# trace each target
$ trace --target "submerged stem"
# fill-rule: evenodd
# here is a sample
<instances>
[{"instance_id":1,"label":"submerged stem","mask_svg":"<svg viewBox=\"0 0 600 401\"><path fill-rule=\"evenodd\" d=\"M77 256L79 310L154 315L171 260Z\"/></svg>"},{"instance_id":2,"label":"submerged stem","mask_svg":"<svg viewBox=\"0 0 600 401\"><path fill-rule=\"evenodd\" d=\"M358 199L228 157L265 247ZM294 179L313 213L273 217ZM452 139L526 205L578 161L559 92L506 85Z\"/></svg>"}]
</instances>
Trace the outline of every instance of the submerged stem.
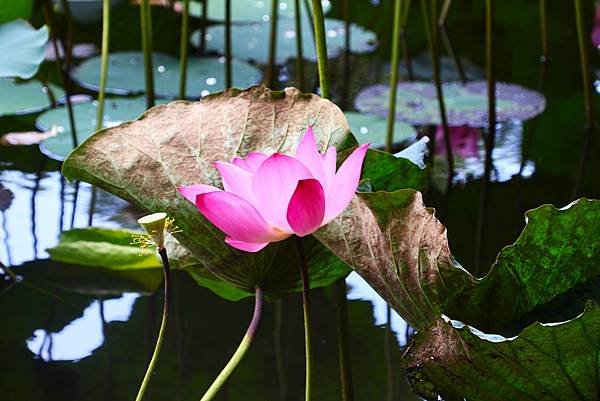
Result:
<instances>
[{"instance_id":1,"label":"submerged stem","mask_svg":"<svg viewBox=\"0 0 600 401\"><path fill-rule=\"evenodd\" d=\"M187 69L188 51L189 29L189 0L184 0L183 6L182 17L182 22L180 44L180 61L179 70L180 74L179 89L179 99L186 99Z\"/></svg>"},{"instance_id":2,"label":"submerged stem","mask_svg":"<svg viewBox=\"0 0 600 401\"><path fill-rule=\"evenodd\" d=\"M396 108L397 89L399 70L400 48L400 43L402 16L402 12L403 0L395 0L393 25L392 42L391 70L390 83L390 93L388 109L387 128L386 143L385 148L386 152L391 152L393 144L393 137L395 120Z\"/></svg>"},{"instance_id":3,"label":"submerged stem","mask_svg":"<svg viewBox=\"0 0 600 401\"><path fill-rule=\"evenodd\" d=\"M141 401L143 398L157 361L162 345L169 315L171 295L171 277L170 266L167 254L166 248L163 247L158 250L163 263L164 279L164 299L162 320L157 339L154 351L136 398L136 401Z\"/></svg>"},{"instance_id":4,"label":"submerged stem","mask_svg":"<svg viewBox=\"0 0 600 401\"><path fill-rule=\"evenodd\" d=\"M263 292L260 287L256 287L255 292L255 306L253 316L245 335L237 349L229 361L201 399L201 401L209 401L213 399L243 358L248 349L252 343L257 331L261 319L263 303Z\"/></svg>"},{"instance_id":5,"label":"submerged stem","mask_svg":"<svg viewBox=\"0 0 600 401\"><path fill-rule=\"evenodd\" d=\"M302 238L295 236L302 283L302 295L303 305L305 340L306 373L305 384L305 401L311 401L311 384L312 352L311 337L312 329L310 309L310 297L309 276L308 267L305 254Z\"/></svg>"}]
</instances>

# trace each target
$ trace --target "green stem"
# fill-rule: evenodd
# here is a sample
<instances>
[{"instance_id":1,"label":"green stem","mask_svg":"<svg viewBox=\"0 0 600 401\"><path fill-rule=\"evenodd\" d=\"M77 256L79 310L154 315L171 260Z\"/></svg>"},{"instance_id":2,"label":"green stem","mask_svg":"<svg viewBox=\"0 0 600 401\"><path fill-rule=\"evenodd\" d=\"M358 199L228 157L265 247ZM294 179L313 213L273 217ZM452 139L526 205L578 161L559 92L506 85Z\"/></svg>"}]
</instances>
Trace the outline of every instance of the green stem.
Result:
<instances>
[{"instance_id":1,"label":"green stem","mask_svg":"<svg viewBox=\"0 0 600 401\"><path fill-rule=\"evenodd\" d=\"M187 70L188 52L189 28L189 0L184 0L183 7L182 17L182 22L180 44L180 58L179 73L180 77L179 84L179 99L186 99Z\"/></svg>"},{"instance_id":2,"label":"green stem","mask_svg":"<svg viewBox=\"0 0 600 401\"><path fill-rule=\"evenodd\" d=\"M349 328L347 292L347 288L345 279L341 279L336 283L337 307L337 313L338 323L337 327L338 339L338 351L340 370L340 375L343 401L354 401L354 396L351 357L350 359Z\"/></svg>"},{"instance_id":3,"label":"green stem","mask_svg":"<svg viewBox=\"0 0 600 401\"><path fill-rule=\"evenodd\" d=\"M411 0L404 0L404 8L402 12L401 32L401 36L402 50L405 60L407 71L407 76L409 81L413 81L414 77L412 65L412 61L408 45L408 31L407 27L408 19L409 11L410 13Z\"/></svg>"},{"instance_id":4,"label":"green stem","mask_svg":"<svg viewBox=\"0 0 600 401\"><path fill-rule=\"evenodd\" d=\"M540 34L541 43L542 51L542 55L540 58L541 66L539 79L538 84L538 90L541 91L543 90L549 62L549 49L548 38L547 23L546 0L539 0Z\"/></svg>"},{"instance_id":5,"label":"green stem","mask_svg":"<svg viewBox=\"0 0 600 401\"><path fill-rule=\"evenodd\" d=\"M226 88L232 88L232 50L231 27L231 0L225 0L225 57L226 61L225 66L225 78Z\"/></svg>"},{"instance_id":6,"label":"green stem","mask_svg":"<svg viewBox=\"0 0 600 401\"><path fill-rule=\"evenodd\" d=\"M400 48L401 28L403 1L401 0L395 0L392 40L391 72L390 81L390 93L388 109L387 127L386 144L385 148L386 152L391 152L393 145L393 138L395 119L396 110L397 90L399 70Z\"/></svg>"},{"instance_id":7,"label":"green stem","mask_svg":"<svg viewBox=\"0 0 600 401\"><path fill-rule=\"evenodd\" d=\"M101 66L98 96L98 102L96 112L96 131L97 131L103 128L103 122L106 84L107 79L108 67L109 38L110 22L110 0L103 0L103 11L102 34L101 57Z\"/></svg>"},{"instance_id":8,"label":"green stem","mask_svg":"<svg viewBox=\"0 0 600 401\"><path fill-rule=\"evenodd\" d=\"M229 361L201 399L201 401L209 401L213 399L243 358L252 343L257 331L261 318L263 303L263 292L261 288L256 287L255 292L255 306L253 316L245 335L237 349Z\"/></svg>"},{"instance_id":9,"label":"green stem","mask_svg":"<svg viewBox=\"0 0 600 401\"><path fill-rule=\"evenodd\" d=\"M496 87L494 63L494 38L493 34L494 6L494 0L486 0L485 5L486 58L486 69L488 101L488 134L485 142L486 146L486 151L484 173L480 197L479 213L475 251L474 271L476 275L481 276L483 272L481 271L484 242L484 237L489 199L489 192L491 171L493 167L492 156L495 141L496 129Z\"/></svg>"},{"instance_id":10,"label":"green stem","mask_svg":"<svg viewBox=\"0 0 600 401\"><path fill-rule=\"evenodd\" d=\"M167 325L171 300L171 277L170 266L167 254L166 248L163 247L158 250L163 263L164 281L164 300L162 320L157 339L154 351L136 398L136 401L141 401L143 398L152 375L162 346Z\"/></svg>"},{"instance_id":11,"label":"green stem","mask_svg":"<svg viewBox=\"0 0 600 401\"><path fill-rule=\"evenodd\" d=\"M299 88L303 93L305 89L304 72L303 44L302 41L302 33L301 16L302 18L301 10L301 5L300 0L295 0L295 20L296 42L297 53L296 58L296 80Z\"/></svg>"},{"instance_id":12,"label":"green stem","mask_svg":"<svg viewBox=\"0 0 600 401\"><path fill-rule=\"evenodd\" d=\"M278 14L278 0L272 0L271 14L270 19L271 24L270 25L269 53L269 57L267 75L267 81L268 85L271 89L275 89L276 83L277 81L275 68L276 62L277 32Z\"/></svg>"},{"instance_id":13,"label":"green stem","mask_svg":"<svg viewBox=\"0 0 600 401\"><path fill-rule=\"evenodd\" d=\"M295 236L302 283L302 295L303 305L305 340L306 373L305 384L305 401L311 401L311 382L312 360L312 348L311 339L312 327L310 309L310 287L308 267L303 244L301 237L296 237Z\"/></svg>"},{"instance_id":14,"label":"green stem","mask_svg":"<svg viewBox=\"0 0 600 401\"><path fill-rule=\"evenodd\" d=\"M589 153L594 134L595 128L593 98L591 89L592 85L590 74L589 61L587 48L588 42L585 35L583 6L581 0L574 0L580 60L582 79L584 98L584 103L586 119L585 130L585 137L582 145L582 149L578 172L573 192L573 198L578 196L585 177L585 173L587 168Z\"/></svg>"},{"instance_id":15,"label":"green stem","mask_svg":"<svg viewBox=\"0 0 600 401\"><path fill-rule=\"evenodd\" d=\"M321 97L328 99L330 98L330 91L328 77L328 64L324 18L321 0L311 0L315 40L318 65L319 78Z\"/></svg>"},{"instance_id":16,"label":"green stem","mask_svg":"<svg viewBox=\"0 0 600 401\"><path fill-rule=\"evenodd\" d=\"M149 0L141 0L140 7L141 37L144 62L146 96L146 106L148 109L154 106L154 89L153 72L152 49L151 11L150 9Z\"/></svg>"},{"instance_id":17,"label":"green stem","mask_svg":"<svg viewBox=\"0 0 600 401\"><path fill-rule=\"evenodd\" d=\"M437 24L440 35L445 47L448 54L452 60L455 68L457 70L459 77L463 84L467 82L467 78L463 68L462 63L455 50L450 40L450 38L446 29L445 24L449 10L452 4L452 0L444 0L444 1Z\"/></svg>"}]
</instances>

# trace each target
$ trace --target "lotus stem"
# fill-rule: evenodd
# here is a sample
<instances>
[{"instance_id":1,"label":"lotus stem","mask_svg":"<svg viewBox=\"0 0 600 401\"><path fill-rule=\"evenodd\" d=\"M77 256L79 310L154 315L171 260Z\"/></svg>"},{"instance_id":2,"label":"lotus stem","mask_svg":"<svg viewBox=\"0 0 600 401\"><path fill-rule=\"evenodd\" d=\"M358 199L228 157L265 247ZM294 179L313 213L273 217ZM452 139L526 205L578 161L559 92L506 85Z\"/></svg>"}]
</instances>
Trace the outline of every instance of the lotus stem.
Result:
<instances>
[{"instance_id":1,"label":"lotus stem","mask_svg":"<svg viewBox=\"0 0 600 401\"><path fill-rule=\"evenodd\" d=\"M434 80L436 89L439 107L440 117L444 133L445 144L449 175L448 180L451 181L454 175L454 165L449 126L447 118L446 109L440 73L439 56L439 47L437 37L437 32L433 27L437 20L437 7L436 0L431 0L431 10L428 11L426 0L421 0L421 4L424 18L424 22L432 63Z\"/></svg>"},{"instance_id":2,"label":"lotus stem","mask_svg":"<svg viewBox=\"0 0 600 401\"><path fill-rule=\"evenodd\" d=\"M258 327L261 319L263 304L263 292L260 287L256 287L255 292L255 307L251 322L239 346L229 361L201 399L201 401L209 401L213 399L243 358L255 338Z\"/></svg>"},{"instance_id":3,"label":"lotus stem","mask_svg":"<svg viewBox=\"0 0 600 401\"><path fill-rule=\"evenodd\" d=\"M390 93L388 109L387 128L386 142L385 151L391 153L393 145L393 137L395 121L397 92L399 69L401 25L403 0L395 0L394 7L394 14L392 40L391 72L390 81Z\"/></svg>"},{"instance_id":4,"label":"lotus stem","mask_svg":"<svg viewBox=\"0 0 600 401\"><path fill-rule=\"evenodd\" d=\"M201 19L202 23L200 31L200 44L199 49L200 55L204 55L206 48L206 34L207 20L207 16L208 0L201 0L201 4L203 5Z\"/></svg>"},{"instance_id":5,"label":"lotus stem","mask_svg":"<svg viewBox=\"0 0 600 401\"><path fill-rule=\"evenodd\" d=\"M350 356L349 327L349 323L347 305L347 288L345 279L341 279L336 283L337 303L337 317L338 323L337 327L338 341L338 351L340 370L340 375L343 401L354 401L354 396L352 370L352 365Z\"/></svg>"},{"instance_id":6,"label":"lotus stem","mask_svg":"<svg viewBox=\"0 0 600 401\"><path fill-rule=\"evenodd\" d=\"M164 298L162 322L161 323L154 351L136 398L136 401L141 401L143 398L152 375L162 346L167 325L169 315L171 300L171 275L169 262L166 248L163 245L158 251L162 261L164 276Z\"/></svg>"},{"instance_id":7,"label":"lotus stem","mask_svg":"<svg viewBox=\"0 0 600 401\"><path fill-rule=\"evenodd\" d=\"M320 85L321 97L328 99L330 98L330 90L328 78L328 64L324 18L321 0L311 0L312 8L312 13L317 57L318 63L319 81Z\"/></svg>"},{"instance_id":8,"label":"lotus stem","mask_svg":"<svg viewBox=\"0 0 600 401\"><path fill-rule=\"evenodd\" d=\"M67 22L67 31L66 44L64 50L65 59L66 65L66 69L69 70L71 69L73 62L72 58L73 40L73 22L71 17L70 8L68 0L61 0L61 5L63 9L65 18Z\"/></svg>"},{"instance_id":9,"label":"lotus stem","mask_svg":"<svg viewBox=\"0 0 600 401\"><path fill-rule=\"evenodd\" d=\"M59 52L57 32L50 0L44 0L44 13L47 24L49 27L52 45L56 56L56 64L61 80L65 92L67 109L73 149L78 146L77 132L71 98L70 83L68 75Z\"/></svg>"},{"instance_id":10,"label":"lotus stem","mask_svg":"<svg viewBox=\"0 0 600 401\"><path fill-rule=\"evenodd\" d=\"M184 0L183 4L182 17L181 35L180 42L180 58L179 73L180 77L179 84L179 99L186 99L187 70L188 54L189 26L189 0Z\"/></svg>"},{"instance_id":11,"label":"lotus stem","mask_svg":"<svg viewBox=\"0 0 600 401\"><path fill-rule=\"evenodd\" d=\"M584 105L586 118L585 129L585 136L582 146L581 157L576 180L573 192L573 198L578 196L585 177L588 161L590 148L594 134L595 128L593 100L591 89L592 85L590 77L590 73L588 53L587 49L588 43L585 36L584 25L585 27L582 0L574 0L576 19L577 33L579 49L584 99Z\"/></svg>"},{"instance_id":12,"label":"lotus stem","mask_svg":"<svg viewBox=\"0 0 600 401\"><path fill-rule=\"evenodd\" d=\"M302 282L302 291L303 311L304 321L305 343L306 372L305 383L305 401L311 401L311 385L312 379L311 375L312 367L312 328L310 308L310 285L308 267L305 254L303 242L302 238L295 236L299 264Z\"/></svg>"},{"instance_id":13,"label":"lotus stem","mask_svg":"<svg viewBox=\"0 0 600 401\"><path fill-rule=\"evenodd\" d=\"M231 0L226 0L225 3L225 81L227 89L232 87L232 50L231 27Z\"/></svg>"},{"instance_id":14,"label":"lotus stem","mask_svg":"<svg viewBox=\"0 0 600 401\"><path fill-rule=\"evenodd\" d=\"M276 71L276 58L277 36L278 8L278 0L272 0L271 14L270 19L270 29L269 52L269 57L267 75L267 80L268 86L272 89L276 89L275 87L277 82Z\"/></svg>"},{"instance_id":15,"label":"lotus stem","mask_svg":"<svg viewBox=\"0 0 600 401\"><path fill-rule=\"evenodd\" d=\"M296 42L296 48L297 52L296 59L296 78L297 84L299 89L303 92L305 91L304 66L303 48L302 37L302 30L301 17L302 17L300 0L295 0L295 20Z\"/></svg>"},{"instance_id":16,"label":"lotus stem","mask_svg":"<svg viewBox=\"0 0 600 401\"><path fill-rule=\"evenodd\" d=\"M140 5L141 38L144 62L146 97L146 107L148 109L154 106L154 87L153 72L152 49L152 38L151 15L149 0L141 0Z\"/></svg>"},{"instance_id":17,"label":"lotus stem","mask_svg":"<svg viewBox=\"0 0 600 401\"><path fill-rule=\"evenodd\" d=\"M496 131L496 87L494 61L494 40L493 31L494 9L494 0L486 0L485 5L486 56L486 70L487 82L488 104L488 134L485 142L486 148L484 175L480 197L479 217L478 222L475 252L475 272L478 276L482 274L481 268L485 229L489 196L490 176L493 165L492 154L494 146Z\"/></svg>"},{"instance_id":18,"label":"lotus stem","mask_svg":"<svg viewBox=\"0 0 600 401\"><path fill-rule=\"evenodd\" d=\"M538 84L538 90L542 90L545 84L545 80L550 59L549 58L549 45L548 41L547 20L547 15L546 6L547 0L539 0L539 8L540 30L540 36L542 51L542 55L540 58L541 67L540 70L540 74Z\"/></svg>"}]
</instances>

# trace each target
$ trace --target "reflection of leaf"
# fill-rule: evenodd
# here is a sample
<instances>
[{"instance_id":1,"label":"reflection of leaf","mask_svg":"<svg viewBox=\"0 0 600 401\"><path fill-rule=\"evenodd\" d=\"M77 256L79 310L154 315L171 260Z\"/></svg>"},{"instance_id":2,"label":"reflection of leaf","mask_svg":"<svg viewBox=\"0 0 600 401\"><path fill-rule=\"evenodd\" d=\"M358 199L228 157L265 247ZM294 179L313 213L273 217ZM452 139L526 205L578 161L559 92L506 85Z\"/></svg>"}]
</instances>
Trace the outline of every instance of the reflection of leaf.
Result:
<instances>
[{"instance_id":1,"label":"reflection of leaf","mask_svg":"<svg viewBox=\"0 0 600 401\"><path fill-rule=\"evenodd\" d=\"M44 57L45 45L48 39L48 31L45 26L37 30L31 26L28 22L21 20L17 20L9 23L0 24L0 53L2 56L0 59L0 77L17 77L25 79L31 78L37 71Z\"/></svg>"},{"instance_id":2,"label":"reflection of leaf","mask_svg":"<svg viewBox=\"0 0 600 401\"><path fill-rule=\"evenodd\" d=\"M59 244L47 250L52 260L59 262L118 270L132 270L137 269L160 268L161 264L153 249L140 249L131 245L132 234L139 234L133 231L98 228L77 228L63 233Z\"/></svg>"},{"instance_id":3,"label":"reflection of leaf","mask_svg":"<svg viewBox=\"0 0 600 401\"><path fill-rule=\"evenodd\" d=\"M49 138L57 135L58 131L55 125L50 130L46 132L33 131L19 132L12 132L1 135L3 136L0 139L0 145L7 146L25 146L38 144L45 140Z\"/></svg>"},{"instance_id":4,"label":"reflection of leaf","mask_svg":"<svg viewBox=\"0 0 600 401\"><path fill-rule=\"evenodd\" d=\"M255 254L237 252L223 242L223 234L206 221L194 207L176 192L177 186L198 183L219 184L219 177L213 163L218 160L229 160L236 156L244 157L250 150L289 153L294 151L308 124L312 124L321 149L329 145L344 148L353 141L343 114L332 102L290 88L282 92L274 92L262 86L243 91L236 89L205 97L202 101L193 103L179 101L154 107L138 120L100 131L94 135L72 153L63 163L63 174L70 179L77 178L94 184L153 212L164 211L172 215L183 231L178 237L183 245L192 251L206 270L249 293L257 285L263 286L267 295L283 294L299 289L299 281L285 271L297 270L296 261L286 250L290 243L271 244L265 251ZM311 274L315 280L320 278L319 285L331 283L349 272L337 258L316 242L312 242L307 252L311 257Z\"/></svg>"},{"instance_id":5,"label":"reflection of leaf","mask_svg":"<svg viewBox=\"0 0 600 401\"><path fill-rule=\"evenodd\" d=\"M600 308L595 304L589 304L582 315L570 321L557 325L545 325L537 323L525 329L518 337L509 339L495 335L488 335L455 321L447 322L440 320L430 329L417 334L410 349L404 356L413 390L430 400L437 400L439 395L445 400L460 400L465 399L477 401L518 400L595 400L600 397L598 382L600 331Z\"/></svg>"}]
</instances>

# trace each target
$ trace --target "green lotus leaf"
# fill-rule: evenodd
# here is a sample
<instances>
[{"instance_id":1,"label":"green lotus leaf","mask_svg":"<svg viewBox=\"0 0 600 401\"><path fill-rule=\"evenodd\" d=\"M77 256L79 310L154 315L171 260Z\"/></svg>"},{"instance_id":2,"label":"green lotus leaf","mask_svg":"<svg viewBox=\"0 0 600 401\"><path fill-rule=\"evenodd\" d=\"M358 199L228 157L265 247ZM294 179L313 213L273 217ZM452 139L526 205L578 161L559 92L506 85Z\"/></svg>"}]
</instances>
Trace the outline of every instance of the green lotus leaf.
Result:
<instances>
[{"instance_id":1,"label":"green lotus leaf","mask_svg":"<svg viewBox=\"0 0 600 401\"><path fill-rule=\"evenodd\" d=\"M143 54L139 52L120 52L109 54L106 92L119 95L130 95L145 93L145 84ZM188 58L188 69L186 85L186 92L190 98L196 98L225 89L225 61L216 57ZM174 98L178 96L179 79L179 60L166 54L153 53L154 79L154 89L157 96L169 98ZM72 78L85 88L97 91L99 86L101 57L97 56L84 61L76 67L72 73ZM232 60L232 66L233 86L237 87L246 88L259 82L262 75L259 69L239 60Z\"/></svg>"},{"instance_id":2,"label":"green lotus leaf","mask_svg":"<svg viewBox=\"0 0 600 401\"><path fill-rule=\"evenodd\" d=\"M533 324L521 332L518 337L508 338L497 335L490 335L456 321L439 320L433 327L417 334L412 345L403 358L413 390L428 400L461 400L466 399L476 401L523 400L596 400L600 395L598 384L598 345L600 341L600 308L594 303L589 303L583 314L571 320L557 324Z\"/></svg>"},{"instance_id":3,"label":"green lotus leaf","mask_svg":"<svg viewBox=\"0 0 600 401\"><path fill-rule=\"evenodd\" d=\"M233 25L231 29L232 39L232 53L234 57L244 60L250 60L260 64L269 64L270 23L266 22L262 23ZM277 38L276 63L283 64L288 60L297 57L295 21L291 19L280 19L277 26L278 34ZM328 58L336 58L345 49L345 21L330 19L325 19L325 24ZM350 51L356 54L362 54L372 52L376 47L377 38L375 33L368 31L357 25L351 24ZM224 25L215 25L207 28L205 38L207 50L223 54L225 47L225 32ZM303 57L308 60L316 61L317 57L315 48L314 35L311 30L310 19L304 18L302 34ZM195 31L191 36L190 40L195 47L199 46L200 38L200 31Z\"/></svg>"},{"instance_id":4,"label":"green lotus leaf","mask_svg":"<svg viewBox=\"0 0 600 401\"><path fill-rule=\"evenodd\" d=\"M581 200L562 210L546 205L527 213L527 226L515 244L502 250L490 272L484 279L477 280L458 264L450 252L445 227L435 218L433 210L425 208L419 193L411 190L401 190L394 192L377 192L360 194L340 217L316 233L317 238L367 280L392 307L414 327L424 330L443 313L479 329L488 331L515 330L515 323L525 318L537 308L600 274L600 242L587 240L600 234L600 201Z\"/></svg>"},{"instance_id":5,"label":"green lotus leaf","mask_svg":"<svg viewBox=\"0 0 600 401\"><path fill-rule=\"evenodd\" d=\"M55 125L58 134L43 141L40 146L42 152L52 159L63 160L73 149L73 143L67 107L60 107L43 112L36 120L37 127L42 131L50 131ZM143 114L146 109L145 98L140 97L134 98L113 98L105 100L103 127L112 127L136 118ZM73 109L78 143L82 143L96 131L97 102L74 104ZM165 102L162 100L157 100L158 105Z\"/></svg>"},{"instance_id":6,"label":"green lotus leaf","mask_svg":"<svg viewBox=\"0 0 600 401\"><path fill-rule=\"evenodd\" d=\"M16 77L28 79L35 75L44 58L45 46L48 39L48 29L44 26L37 30L24 20L16 20L8 23L0 23L0 52L3 56L0 60L0 77Z\"/></svg>"},{"instance_id":7,"label":"green lotus leaf","mask_svg":"<svg viewBox=\"0 0 600 401\"><path fill-rule=\"evenodd\" d=\"M33 8L34 0L0 0L0 24L3 23L19 19L28 20L31 16Z\"/></svg>"},{"instance_id":8,"label":"green lotus leaf","mask_svg":"<svg viewBox=\"0 0 600 401\"><path fill-rule=\"evenodd\" d=\"M33 80L21 83L16 82L10 78L0 78L0 92L3 96L0 96L0 117L11 115L18 115L36 113L46 109L52 105L48 90L49 87L55 99L59 99L65 96L61 88L51 84L44 86L38 81Z\"/></svg>"}]
</instances>

